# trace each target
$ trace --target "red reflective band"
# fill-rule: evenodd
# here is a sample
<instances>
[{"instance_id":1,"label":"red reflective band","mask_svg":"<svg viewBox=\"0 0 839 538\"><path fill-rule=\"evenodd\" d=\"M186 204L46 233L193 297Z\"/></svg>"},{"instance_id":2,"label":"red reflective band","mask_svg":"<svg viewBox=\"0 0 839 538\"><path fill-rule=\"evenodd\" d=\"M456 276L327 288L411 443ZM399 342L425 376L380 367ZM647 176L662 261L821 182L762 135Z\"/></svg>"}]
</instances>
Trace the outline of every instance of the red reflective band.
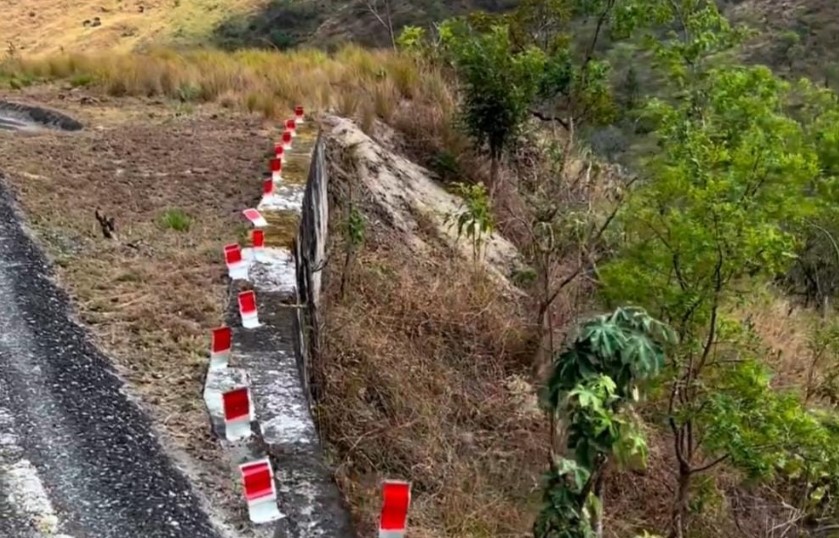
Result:
<instances>
[{"instance_id":1,"label":"red reflective band","mask_svg":"<svg viewBox=\"0 0 839 538\"><path fill-rule=\"evenodd\" d=\"M230 421L243 418L248 417L250 413L249 393L247 387L243 387L223 394L223 399L225 418L226 421Z\"/></svg>"},{"instance_id":2,"label":"red reflective band","mask_svg":"<svg viewBox=\"0 0 839 538\"><path fill-rule=\"evenodd\" d=\"M272 194L274 189L273 180L269 178L269 179L264 180L263 185L263 194L266 195L270 195Z\"/></svg>"},{"instance_id":3,"label":"red reflective band","mask_svg":"<svg viewBox=\"0 0 839 538\"><path fill-rule=\"evenodd\" d=\"M292 138L292 134L291 132L287 130L283 132L282 137L282 142L286 144L291 142Z\"/></svg>"},{"instance_id":4,"label":"red reflective band","mask_svg":"<svg viewBox=\"0 0 839 538\"><path fill-rule=\"evenodd\" d=\"M212 330L211 345L211 351L214 353L220 353L230 350L232 342L232 332L230 327L224 326Z\"/></svg>"},{"instance_id":5,"label":"red reflective band","mask_svg":"<svg viewBox=\"0 0 839 538\"><path fill-rule=\"evenodd\" d=\"M251 208L243 211L244 216L249 220L253 222L258 221L263 218L262 217L258 210Z\"/></svg>"},{"instance_id":6,"label":"red reflective band","mask_svg":"<svg viewBox=\"0 0 839 538\"><path fill-rule=\"evenodd\" d=\"M255 295L254 291L246 291L239 294L238 299L241 314L242 313L251 313L257 311Z\"/></svg>"},{"instance_id":7,"label":"red reflective band","mask_svg":"<svg viewBox=\"0 0 839 538\"><path fill-rule=\"evenodd\" d=\"M259 229L252 231L252 246L259 248L264 247L264 231Z\"/></svg>"},{"instance_id":8,"label":"red reflective band","mask_svg":"<svg viewBox=\"0 0 839 538\"><path fill-rule=\"evenodd\" d=\"M243 481L246 499L250 501L256 500L268 496L274 495L273 482L273 477L269 465L264 463L259 463L242 468Z\"/></svg>"},{"instance_id":9,"label":"red reflective band","mask_svg":"<svg viewBox=\"0 0 839 538\"><path fill-rule=\"evenodd\" d=\"M296 129L296 124L294 119L288 119L286 122L286 129L292 130L292 131Z\"/></svg>"},{"instance_id":10,"label":"red reflective band","mask_svg":"<svg viewBox=\"0 0 839 538\"><path fill-rule=\"evenodd\" d=\"M225 260L228 265L240 262L242 261L242 256L240 247L236 244L233 244L224 246Z\"/></svg>"},{"instance_id":11,"label":"red reflective band","mask_svg":"<svg viewBox=\"0 0 839 538\"><path fill-rule=\"evenodd\" d=\"M405 482L384 482L382 491L383 501L381 516L380 530L388 531L401 530L405 529L410 501L410 484Z\"/></svg>"},{"instance_id":12,"label":"red reflective band","mask_svg":"<svg viewBox=\"0 0 839 538\"><path fill-rule=\"evenodd\" d=\"M282 162L280 158L274 158L270 160L270 171L273 172L281 172L282 168Z\"/></svg>"}]
</instances>

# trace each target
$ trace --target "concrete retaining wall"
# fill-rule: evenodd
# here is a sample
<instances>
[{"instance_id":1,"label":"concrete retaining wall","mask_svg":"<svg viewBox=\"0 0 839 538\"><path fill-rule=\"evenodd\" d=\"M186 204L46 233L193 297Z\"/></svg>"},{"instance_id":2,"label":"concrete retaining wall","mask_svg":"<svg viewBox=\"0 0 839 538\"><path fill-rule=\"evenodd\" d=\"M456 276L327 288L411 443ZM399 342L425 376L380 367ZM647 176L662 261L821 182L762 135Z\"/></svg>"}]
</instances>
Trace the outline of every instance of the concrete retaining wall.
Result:
<instances>
[{"instance_id":1,"label":"concrete retaining wall","mask_svg":"<svg viewBox=\"0 0 839 538\"><path fill-rule=\"evenodd\" d=\"M208 372L204 395L215 432L224 440L224 426L221 392L245 384L249 385L254 409L253 436L242 443L223 441L235 474L239 464L268 455L272 461L278 493L277 505L284 516L278 523L261 527L254 533L261 538L351 538L355 536L343 499L324 460L322 449L312 416L309 386L309 367L316 336L311 329L317 326L317 308L320 291L320 271L324 260L327 223L327 177L323 144L317 125L311 120L299 125L291 150L287 151L281 179L275 185L275 193L263 197L257 208L265 220L265 249L256 258L252 249L243 249L243 257L250 260L247 279L231 281L225 323L233 329L233 344L228 368ZM260 326L254 329L243 329L236 299L239 292L248 289L255 290ZM262 183L254 177L254 190L259 189Z\"/></svg>"},{"instance_id":2,"label":"concrete retaining wall","mask_svg":"<svg viewBox=\"0 0 839 538\"><path fill-rule=\"evenodd\" d=\"M318 329L320 322L319 312L322 270L325 263L325 248L327 240L328 218L328 175L326 169L323 135L319 135L314 149L302 206L301 217L296 246L297 274L297 303L302 306L296 312L299 366L303 386L311 407L313 393L311 383L311 360L316 355L319 340Z\"/></svg>"}]
</instances>

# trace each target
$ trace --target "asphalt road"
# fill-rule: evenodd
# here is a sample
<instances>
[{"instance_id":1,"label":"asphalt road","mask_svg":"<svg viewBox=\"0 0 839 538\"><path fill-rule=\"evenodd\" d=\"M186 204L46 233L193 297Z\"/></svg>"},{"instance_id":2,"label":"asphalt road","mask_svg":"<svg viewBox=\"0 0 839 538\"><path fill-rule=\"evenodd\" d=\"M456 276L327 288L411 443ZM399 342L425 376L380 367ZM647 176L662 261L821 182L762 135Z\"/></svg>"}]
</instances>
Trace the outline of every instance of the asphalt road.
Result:
<instances>
[{"instance_id":1,"label":"asphalt road","mask_svg":"<svg viewBox=\"0 0 839 538\"><path fill-rule=\"evenodd\" d=\"M162 537L193 538L218 537L181 472L176 470L159 445L144 414L121 391L122 383L113 373L106 358L90 344L84 331L69 319L68 299L51 281L46 260L20 226L0 176L0 537L7 538L155 538Z\"/></svg>"}]
</instances>

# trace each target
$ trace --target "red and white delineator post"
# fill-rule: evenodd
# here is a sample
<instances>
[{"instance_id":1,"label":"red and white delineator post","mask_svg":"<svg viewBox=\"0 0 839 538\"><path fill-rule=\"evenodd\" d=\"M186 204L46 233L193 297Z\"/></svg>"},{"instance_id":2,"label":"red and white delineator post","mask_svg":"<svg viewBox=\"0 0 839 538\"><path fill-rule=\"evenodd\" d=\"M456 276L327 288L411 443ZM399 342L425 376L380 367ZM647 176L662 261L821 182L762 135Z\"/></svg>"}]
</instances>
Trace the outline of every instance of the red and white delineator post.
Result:
<instances>
[{"instance_id":1,"label":"red and white delineator post","mask_svg":"<svg viewBox=\"0 0 839 538\"><path fill-rule=\"evenodd\" d=\"M275 521L283 517L277 506L277 495L273 471L270 460L267 458L239 465L242 478L245 498L248 506L249 517L252 522L258 524Z\"/></svg>"},{"instance_id":2,"label":"red and white delineator post","mask_svg":"<svg viewBox=\"0 0 839 538\"><path fill-rule=\"evenodd\" d=\"M301 105L297 105L295 108L295 120L296 124L299 124L304 123L304 107Z\"/></svg>"},{"instance_id":3,"label":"red and white delineator post","mask_svg":"<svg viewBox=\"0 0 839 538\"><path fill-rule=\"evenodd\" d=\"M259 228L266 227L268 223L258 210L253 208L243 210L243 214L255 227Z\"/></svg>"},{"instance_id":4,"label":"red and white delineator post","mask_svg":"<svg viewBox=\"0 0 839 538\"><path fill-rule=\"evenodd\" d=\"M407 530L407 520L411 497L411 487L410 482L394 480L386 480L382 487L382 507L380 519L378 538L404 538Z\"/></svg>"},{"instance_id":5,"label":"red and white delineator post","mask_svg":"<svg viewBox=\"0 0 839 538\"><path fill-rule=\"evenodd\" d=\"M274 181L271 177L263 181L263 196L269 196L273 195L274 191Z\"/></svg>"},{"instance_id":6,"label":"red and white delineator post","mask_svg":"<svg viewBox=\"0 0 839 538\"><path fill-rule=\"evenodd\" d=\"M289 151L292 146L292 139L293 135L291 131L284 130L282 134L281 144L285 152Z\"/></svg>"},{"instance_id":7,"label":"red and white delineator post","mask_svg":"<svg viewBox=\"0 0 839 538\"><path fill-rule=\"evenodd\" d=\"M297 128L296 123L294 119L288 119L285 123L285 128L286 130L291 132L293 138L297 136L296 129Z\"/></svg>"},{"instance_id":8,"label":"red and white delineator post","mask_svg":"<svg viewBox=\"0 0 839 538\"><path fill-rule=\"evenodd\" d=\"M224 247L225 260L228 271L229 278L232 280L248 280L248 264L247 260L243 259L241 248L238 244L229 244Z\"/></svg>"},{"instance_id":9,"label":"red and white delineator post","mask_svg":"<svg viewBox=\"0 0 839 538\"><path fill-rule=\"evenodd\" d=\"M222 326L212 330L211 337L211 341L210 362L209 369L213 371L227 368L232 346L232 331L230 327L226 326Z\"/></svg>"},{"instance_id":10,"label":"red and white delineator post","mask_svg":"<svg viewBox=\"0 0 839 538\"><path fill-rule=\"evenodd\" d=\"M269 160L269 164L271 173L271 179L274 181L282 181L282 159L276 157Z\"/></svg>"},{"instance_id":11,"label":"red and white delineator post","mask_svg":"<svg viewBox=\"0 0 839 538\"><path fill-rule=\"evenodd\" d=\"M225 425L225 435L228 441L232 442L250 437L252 433L251 427L251 423L253 419L253 409L249 390L247 386L237 388L222 394Z\"/></svg>"},{"instance_id":12,"label":"red and white delineator post","mask_svg":"<svg viewBox=\"0 0 839 538\"><path fill-rule=\"evenodd\" d=\"M254 229L251 233L252 250L255 261L264 261L265 253L265 239L264 230L260 229Z\"/></svg>"},{"instance_id":13,"label":"red and white delineator post","mask_svg":"<svg viewBox=\"0 0 839 538\"><path fill-rule=\"evenodd\" d=\"M238 296L239 309L243 328L248 329L254 329L260 326L258 315L255 293L253 290L242 291Z\"/></svg>"}]
</instances>

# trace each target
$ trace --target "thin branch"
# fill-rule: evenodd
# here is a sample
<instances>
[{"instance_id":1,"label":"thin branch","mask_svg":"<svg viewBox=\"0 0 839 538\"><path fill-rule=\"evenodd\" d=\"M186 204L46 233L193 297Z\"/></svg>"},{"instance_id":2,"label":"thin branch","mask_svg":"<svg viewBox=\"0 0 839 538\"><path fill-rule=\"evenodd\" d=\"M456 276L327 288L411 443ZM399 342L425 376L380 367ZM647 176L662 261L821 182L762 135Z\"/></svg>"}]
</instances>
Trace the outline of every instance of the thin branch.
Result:
<instances>
[{"instance_id":1,"label":"thin branch","mask_svg":"<svg viewBox=\"0 0 839 538\"><path fill-rule=\"evenodd\" d=\"M368 9L374 16L386 29L388 31L392 46L395 50L397 46L391 17L390 0L384 0L385 17L383 18L378 9L378 0L366 0L365 4Z\"/></svg>"},{"instance_id":2,"label":"thin branch","mask_svg":"<svg viewBox=\"0 0 839 538\"><path fill-rule=\"evenodd\" d=\"M700 473L705 471L721 463L729 458L731 454L726 454L718 458L705 465L694 468L691 469L691 473Z\"/></svg>"},{"instance_id":3,"label":"thin branch","mask_svg":"<svg viewBox=\"0 0 839 538\"><path fill-rule=\"evenodd\" d=\"M539 111L530 108L529 112L531 115L543 121L555 122L561 125L566 131L570 131L570 123L562 118L557 116L549 116Z\"/></svg>"},{"instance_id":4,"label":"thin branch","mask_svg":"<svg viewBox=\"0 0 839 538\"><path fill-rule=\"evenodd\" d=\"M585 59L582 65L583 72L592 59L594 51L598 42L602 28L615 4L615 0L610 0L599 17L597 23L594 35L587 51Z\"/></svg>"}]
</instances>

